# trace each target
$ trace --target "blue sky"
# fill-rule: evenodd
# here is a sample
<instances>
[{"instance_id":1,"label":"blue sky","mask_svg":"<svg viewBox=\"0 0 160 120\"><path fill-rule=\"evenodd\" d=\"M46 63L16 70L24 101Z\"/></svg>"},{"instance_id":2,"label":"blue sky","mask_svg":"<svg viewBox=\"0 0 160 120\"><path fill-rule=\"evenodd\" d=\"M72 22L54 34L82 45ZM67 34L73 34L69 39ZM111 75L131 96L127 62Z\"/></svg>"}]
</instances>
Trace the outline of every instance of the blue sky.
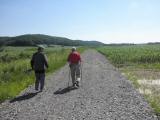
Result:
<instances>
[{"instance_id":1,"label":"blue sky","mask_svg":"<svg viewBox=\"0 0 160 120\"><path fill-rule=\"evenodd\" d=\"M0 36L14 36L24 34L46 34L48 35L66 37L72 39L91 40L95 40L100 41L106 43L137 43L156 42L160 42L160 0L0 0Z\"/></svg>"}]
</instances>

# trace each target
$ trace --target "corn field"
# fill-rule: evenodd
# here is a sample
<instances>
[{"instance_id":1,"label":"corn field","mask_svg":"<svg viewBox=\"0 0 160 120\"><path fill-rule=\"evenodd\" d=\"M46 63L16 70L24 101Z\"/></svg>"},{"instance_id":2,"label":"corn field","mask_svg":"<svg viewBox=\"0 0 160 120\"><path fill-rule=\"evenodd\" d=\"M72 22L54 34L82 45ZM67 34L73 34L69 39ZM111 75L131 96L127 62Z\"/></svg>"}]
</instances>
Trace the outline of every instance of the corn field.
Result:
<instances>
[{"instance_id":1,"label":"corn field","mask_svg":"<svg viewBox=\"0 0 160 120\"><path fill-rule=\"evenodd\" d=\"M98 48L98 51L105 55L115 66L121 67L129 65L129 66L135 64L155 64L160 63L160 45L130 45L128 46L109 46Z\"/></svg>"}]
</instances>

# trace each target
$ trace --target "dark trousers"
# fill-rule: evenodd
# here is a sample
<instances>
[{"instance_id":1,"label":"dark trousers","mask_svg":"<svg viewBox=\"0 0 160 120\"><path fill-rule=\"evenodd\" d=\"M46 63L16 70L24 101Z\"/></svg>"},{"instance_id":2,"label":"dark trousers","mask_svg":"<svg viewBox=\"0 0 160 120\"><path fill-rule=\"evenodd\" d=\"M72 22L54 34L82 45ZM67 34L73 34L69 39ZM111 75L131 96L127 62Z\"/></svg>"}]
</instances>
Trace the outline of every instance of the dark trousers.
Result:
<instances>
[{"instance_id":1,"label":"dark trousers","mask_svg":"<svg viewBox=\"0 0 160 120\"><path fill-rule=\"evenodd\" d=\"M39 90L39 86L40 86L40 90L43 90L44 86L45 77L45 73L35 73L36 78L35 85L35 90Z\"/></svg>"}]
</instances>

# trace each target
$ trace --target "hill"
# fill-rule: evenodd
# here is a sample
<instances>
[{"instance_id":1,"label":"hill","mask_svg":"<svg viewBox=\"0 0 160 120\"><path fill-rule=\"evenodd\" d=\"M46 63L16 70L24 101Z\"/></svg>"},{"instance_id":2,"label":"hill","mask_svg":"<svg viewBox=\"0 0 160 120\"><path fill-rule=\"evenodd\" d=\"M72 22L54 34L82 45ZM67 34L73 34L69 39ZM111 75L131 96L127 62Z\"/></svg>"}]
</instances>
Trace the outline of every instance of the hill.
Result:
<instances>
[{"instance_id":1,"label":"hill","mask_svg":"<svg viewBox=\"0 0 160 120\"><path fill-rule=\"evenodd\" d=\"M87 41L77 40L73 40L66 38L62 37L58 37L46 35L38 34L25 34L27 35L23 35L12 37L0 37L0 45L13 46L34 46L39 44L54 45L72 46L97 46L104 45L103 43L96 41Z\"/></svg>"}]
</instances>

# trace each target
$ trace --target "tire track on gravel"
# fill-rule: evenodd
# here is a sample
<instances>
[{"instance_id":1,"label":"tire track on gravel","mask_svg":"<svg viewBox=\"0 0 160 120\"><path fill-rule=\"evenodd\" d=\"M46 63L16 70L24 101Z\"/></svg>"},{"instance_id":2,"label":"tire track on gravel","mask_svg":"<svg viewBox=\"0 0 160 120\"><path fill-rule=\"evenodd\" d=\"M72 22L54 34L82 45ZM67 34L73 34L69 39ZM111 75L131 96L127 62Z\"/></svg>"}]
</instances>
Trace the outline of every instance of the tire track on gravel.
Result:
<instances>
[{"instance_id":1,"label":"tire track on gravel","mask_svg":"<svg viewBox=\"0 0 160 120\"><path fill-rule=\"evenodd\" d=\"M28 99L16 101L10 103L6 101L0 105L0 120L61 120L158 120L156 116L154 115L152 110L148 104L140 94L136 91L128 80L120 74L120 72L115 69L108 61L104 56L97 52L93 50L89 50L84 52L82 56L83 64L83 75L82 86L78 89L67 92L63 94L53 94L58 90L67 87L69 69L67 65L62 68L58 71L52 75L50 75L47 79L44 92L33 95ZM33 92L33 85L20 94L21 95Z\"/></svg>"}]
</instances>

